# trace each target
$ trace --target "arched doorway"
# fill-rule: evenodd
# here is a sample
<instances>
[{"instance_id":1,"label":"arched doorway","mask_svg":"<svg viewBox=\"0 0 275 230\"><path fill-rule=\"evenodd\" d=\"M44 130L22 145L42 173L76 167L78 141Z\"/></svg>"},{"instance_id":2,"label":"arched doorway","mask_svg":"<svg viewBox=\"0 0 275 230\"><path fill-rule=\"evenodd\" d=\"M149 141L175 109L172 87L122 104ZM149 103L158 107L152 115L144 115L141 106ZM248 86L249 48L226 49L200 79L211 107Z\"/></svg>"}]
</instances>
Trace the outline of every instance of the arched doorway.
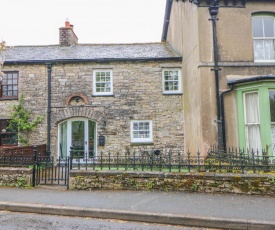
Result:
<instances>
[{"instance_id":1,"label":"arched doorway","mask_svg":"<svg viewBox=\"0 0 275 230\"><path fill-rule=\"evenodd\" d=\"M70 155L70 147L73 146L73 157L87 157L91 158L96 156L97 136L97 131L96 122L88 119L78 117L80 118L74 118L61 122L58 126L58 156L62 158Z\"/></svg>"}]
</instances>

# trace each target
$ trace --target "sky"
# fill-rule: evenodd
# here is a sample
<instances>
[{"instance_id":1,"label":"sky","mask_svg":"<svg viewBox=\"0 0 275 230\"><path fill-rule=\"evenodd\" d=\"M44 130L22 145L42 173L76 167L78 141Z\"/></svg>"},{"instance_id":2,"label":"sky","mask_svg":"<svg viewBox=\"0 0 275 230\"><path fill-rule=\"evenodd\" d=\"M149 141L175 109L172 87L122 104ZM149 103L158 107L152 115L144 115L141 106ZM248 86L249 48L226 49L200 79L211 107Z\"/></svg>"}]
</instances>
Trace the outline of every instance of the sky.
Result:
<instances>
[{"instance_id":1,"label":"sky","mask_svg":"<svg viewBox=\"0 0 275 230\"><path fill-rule=\"evenodd\" d=\"M65 22L68 17L70 23L74 25L74 30L78 38L78 42L83 44L104 43L132 43L155 42L160 42L161 38L164 19L165 7L166 0L1 0L0 27L0 41L4 40L8 46L25 45L50 45L59 43L59 28L65 26Z\"/></svg>"}]
</instances>

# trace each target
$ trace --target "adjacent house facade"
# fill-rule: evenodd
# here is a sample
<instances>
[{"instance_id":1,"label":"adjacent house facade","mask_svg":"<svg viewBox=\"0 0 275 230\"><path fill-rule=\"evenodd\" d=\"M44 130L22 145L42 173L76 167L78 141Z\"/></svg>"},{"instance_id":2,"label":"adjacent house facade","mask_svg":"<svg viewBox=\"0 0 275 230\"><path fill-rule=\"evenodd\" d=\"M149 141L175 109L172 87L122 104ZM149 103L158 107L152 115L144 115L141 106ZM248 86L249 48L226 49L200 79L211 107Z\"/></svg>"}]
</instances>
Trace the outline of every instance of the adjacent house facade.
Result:
<instances>
[{"instance_id":1,"label":"adjacent house facade","mask_svg":"<svg viewBox=\"0 0 275 230\"><path fill-rule=\"evenodd\" d=\"M162 40L167 42L183 55L182 66L183 95L185 147L193 152L199 149L206 151L211 145L220 143L227 147L239 147L253 151L264 149L271 154L275 154L275 122L274 118L275 110L274 103L275 95L275 1L265 0L230 1L174 0L168 0ZM215 25L213 28L213 20Z\"/></svg>"},{"instance_id":2,"label":"adjacent house facade","mask_svg":"<svg viewBox=\"0 0 275 230\"><path fill-rule=\"evenodd\" d=\"M24 95L24 106L31 110L33 116L38 115L44 115L43 121L32 134L29 140L31 144L47 143L48 153L54 156L67 157L72 146L73 153L82 156L93 157L101 151L123 151L127 148L148 148L152 149L175 148L183 150L184 146L184 118L182 98L182 84L181 55L174 50L168 43L130 44L109 44L105 45L79 44L71 24L66 21L65 26L59 29L59 45L41 46L17 46L6 50L4 54L5 62L3 70L5 74L1 82L0 107L0 145L17 145L16 132L7 129L12 105L17 103L20 95Z\"/></svg>"}]
</instances>

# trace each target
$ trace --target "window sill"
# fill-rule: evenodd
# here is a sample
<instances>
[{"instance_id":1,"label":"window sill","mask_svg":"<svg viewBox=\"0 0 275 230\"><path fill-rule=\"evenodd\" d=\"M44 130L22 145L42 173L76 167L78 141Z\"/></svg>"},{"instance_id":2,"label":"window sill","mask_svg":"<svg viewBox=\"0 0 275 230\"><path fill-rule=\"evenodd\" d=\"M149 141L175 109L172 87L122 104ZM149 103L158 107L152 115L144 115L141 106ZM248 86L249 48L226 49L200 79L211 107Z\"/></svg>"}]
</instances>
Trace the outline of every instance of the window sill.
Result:
<instances>
[{"instance_id":1,"label":"window sill","mask_svg":"<svg viewBox=\"0 0 275 230\"><path fill-rule=\"evenodd\" d=\"M255 63L275 63L275 60L254 60Z\"/></svg>"},{"instance_id":2,"label":"window sill","mask_svg":"<svg viewBox=\"0 0 275 230\"><path fill-rule=\"evenodd\" d=\"M18 96L17 98L0 98L0 101L9 100L18 100Z\"/></svg>"},{"instance_id":3,"label":"window sill","mask_svg":"<svg viewBox=\"0 0 275 230\"><path fill-rule=\"evenodd\" d=\"M114 95L112 94L110 95L91 95L94 97L114 97Z\"/></svg>"},{"instance_id":4,"label":"window sill","mask_svg":"<svg viewBox=\"0 0 275 230\"><path fill-rule=\"evenodd\" d=\"M152 142L131 142L130 145L132 146L145 145L154 145L154 143Z\"/></svg>"},{"instance_id":5,"label":"window sill","mask_svg":"<svg viewBox=\"0 0 275 230\"><path fill-rule=\"evenodd\" d=\"M163 95L183 95L183 93L181 92L163 92Z\"/></svg>"}]
</instances>

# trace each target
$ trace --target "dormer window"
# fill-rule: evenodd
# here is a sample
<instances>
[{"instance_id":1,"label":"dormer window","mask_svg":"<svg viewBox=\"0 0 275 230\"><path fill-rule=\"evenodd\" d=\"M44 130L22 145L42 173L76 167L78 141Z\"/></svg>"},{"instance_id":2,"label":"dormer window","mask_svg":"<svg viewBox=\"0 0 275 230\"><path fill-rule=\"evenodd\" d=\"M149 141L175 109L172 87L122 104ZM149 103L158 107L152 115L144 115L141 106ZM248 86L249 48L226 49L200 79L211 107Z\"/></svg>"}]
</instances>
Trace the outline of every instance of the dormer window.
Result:
<instances>
[{"instance_id":1,"label":"dormer window","mask_svg":"<svg viewBox=\"0 0 275 230\"><path fill-rule=\"evenodd\" d=\"M253 34L254 48L254 60L257 61L275 61L275 17L271 15L254 15L252 19Z\"/></svg>"}]
</instances>

